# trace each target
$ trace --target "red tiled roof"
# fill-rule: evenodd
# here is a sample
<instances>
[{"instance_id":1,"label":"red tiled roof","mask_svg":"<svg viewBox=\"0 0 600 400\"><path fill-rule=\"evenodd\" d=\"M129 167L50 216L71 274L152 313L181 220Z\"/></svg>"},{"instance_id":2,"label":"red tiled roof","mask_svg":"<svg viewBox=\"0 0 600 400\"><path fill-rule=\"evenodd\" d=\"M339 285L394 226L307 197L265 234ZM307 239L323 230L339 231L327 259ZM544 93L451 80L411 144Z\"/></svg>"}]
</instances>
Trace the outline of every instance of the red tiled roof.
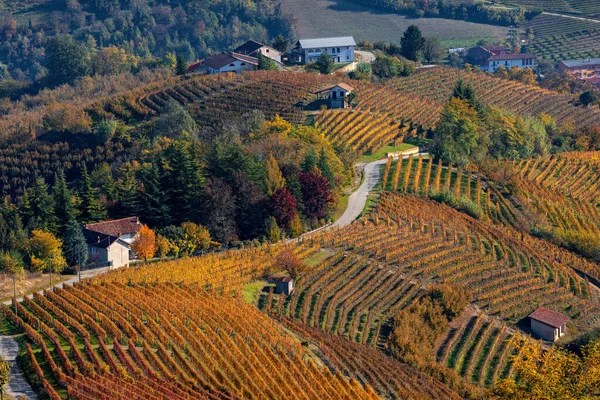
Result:
<instances>
[{"instance_id":1,"label":"red tiled roof","mask_svg":"<svg viewBox=\"0 0 600 400\"><path fill-rule=\"evenodd\" d=\"M489 58L488 61L510 60L521 59L532 59L536 58L533 55L524 53L511 53L509 54L505 54L495 55Z\"/></svg>"},{"instance_id":2,"label":"red tiled roof","mask_svg":"<svg viewBox=\"0 0 600 400\"><path fill-rule=\"evenodd\" d=\"M530 318L550 326L556 328L560 327L567 322L569 318L563 314L543 307L541 307L528 316Z\"/></svg>"},{"instance_id":3,"label":"red tiled roof","mask_svg":"<svg viewBox=\"0 0 600 400\"><path fill-rule=\"evenodd\" d=\"M283 282L288 283L292 281L293 279L290 277L284 277L280 279L280 282Z\"/></svg>"},{"instance_id":4,"label":"red tiled roof","mask_svg":"<svg viewBox=\"0 0 600 400\"><path fill-rule=\"evenodd\" d=\"M507 47L503 46L495 46L491 45L489 46L481 46L481 48L494 54L498 54L502 52L508 52L510 51Z\"/></svg>"},{"instance_id":5,"label":"red tiled roof","mask_svg":"<svg viewBox=\"0 0 600 400\"><path fill-rule=\"evenodd\" d=\"M134 234L140 231L141 225L137 217L134 216L115 220L105 221L97 223L89 224L85 224L85 229L107 235L114 236L118 237L125 234Z\"/></svg>"},{"instance_id":6,"label":"red tiled roof","mask_svg":"<svg viewBox=\"0 0 600 400\"><path fill-rule=\"evenodd\" d=\"M231 53L222 53L209 58L203 61L203 64L208 66L214 69L219 69L237 60L250 64L254 65L258 65L258 59L254 57L249 56L242 54L230 52Z\"/></svg>"},{"instance_id":7,"label":"red tiled roof","mask_svg":"<svg viewBox=\"0 0 600 400\"><path fill-rule=\"evenodd\" d=\"M322 88L316 91L315 93L319 93L330 90L336 87L339 87L349 92L354 90L354 88L347 84L343 83L339 83L339 84L330 85Z\"/></svg>"},{"instance_id":8,"label":"red tiled roof","mask_svg":"<svg viewBox=\"0 0 600 400\"><path fill-rule=\"evenodd\" d=\"M191 65L187 68L186 72L191 72L195 71L201 67L203 63L202 62L198 62Z\"/></svg>"}]
</instances>

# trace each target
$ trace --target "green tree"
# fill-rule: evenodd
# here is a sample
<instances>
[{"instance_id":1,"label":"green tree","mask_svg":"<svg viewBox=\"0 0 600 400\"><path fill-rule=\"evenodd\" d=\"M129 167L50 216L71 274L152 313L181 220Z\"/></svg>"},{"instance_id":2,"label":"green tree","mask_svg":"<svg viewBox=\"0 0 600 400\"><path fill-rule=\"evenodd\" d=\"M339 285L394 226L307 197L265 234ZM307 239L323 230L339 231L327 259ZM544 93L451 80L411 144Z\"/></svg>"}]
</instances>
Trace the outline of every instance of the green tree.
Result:
<instances>
[{"instance_id":1,"label":"green tree","mask_svg":"<svg viewBox=\"0 0 600 400\"><path fill-rule=\"evenodd\" d=\"M80 267L85 267L88 259L88 249L81 225L76 220L72 219L69 222L66 228L64 243L64 252L66 261L70 265L77 265Z\"/></svg>"},{"instance_id":2,"label":"green tree","mask_svg":"<svg viewBox=\"0 0 600 400\"><path fill-rule=\"evenodd\" d=\"M156 136L165 136L171 138L178 138L185 132L191 134L197 131L197 125L187 110L174 100L169 100L166 105L162 107L160 116L154 125L154 131Z\"/></svg>"},{"instance_id":3,"label":"green tree","mask_svg":"<svg viewBox=\"0 0 600 400\"><path fill-rule=\"evenodd\" d=\"M351 79L360 80L370 80L372 75L372 68L371 64L362 62L364 63L361 63L357 64L356 70L351 72L349 75Z\"/></svg>"},{"instance_id":4,"label":"green tree","mask_svg":"<svg viewBox=\"0 0 600 400\"><path fill-rule=\"evenodd\" d=\"M70 36L56 36L48 40L46 47L46 66L48 69L48 80L50 85L57 86L62 84L71 83L89 74L90 72L90 55L85 45L77 42Z\"/></svg>"},{"instance_id":5,"label":"green tree","mask_svg":"<svg viewBox=\"0 0 600 400\"><path fill-rule=\"evenodd\" d=\"M96 144L101 145L105 144L113 138L119 126L118 122L112 119L103 119L94 126L93 131L94 137Z\"/></svg>"},{"instance_id":6,"label":"green tree","mask_svg":"<svg viewBox=\"0 0 600 400\"><path fill-rule=\"evenodd\" d=\"M57 232L60 234L64 234L68 223L75 218L75 208L73 202L73 193L68 189L64 173L62 170L57 174L55 176L55 181L53 190L54 204L54 211L57 221Z\"/></svg>"},{"instance_id":7,"label":"green tree","mask_svg":"<svg viewBox=\"0 0 600 400\"><path fill-rule=\"evenodd\" d=\"M31 229L35 228L53 231L56 231L57 225L57 220L54 211L55 204L53 198L48 192L48 187L42 177L36 177L32 187L27 192L27 197L24 198L25 203L23 209L23 214L26 218L26 225Z\"/></svg>"},{"instance_id":8,"label":"green tree","mask_svg":"<svg viewBox=\"0 0 600 400\"><path fill-rule=\"evenodd\" d=\"M317 165L318 159L314 147L311 147L309 151L307 153L303 161L302 162L301 167L302 171L309 172L313 170Z\"/></svg>"},{"instance_id":9,"label":"green tree","mask_svg":"<svg viewBox=\"0 0 600 400\"><path fill-rule=\"evenodd\" d=\"M87 171L87 168L84 163L82 171L82 184L79 196L81 200L79 211L80 219L82 223L91 223L103 220L106 216L106 211L103 206L98 197L97 190L93 187L91 178Z\"/></svg>"},{"instance_id":10,"label":"green tree","mask_svg":"<svg viewBox=\"0 0 600 400\"><path fill-rule=\"evenodd\" d=\"M414 61L419 61L420 54L424 47L425 40L422 36L421 30L415 25L410 25L404 33L404 34L401 40L401 55L409 60Z\"/></svg>"},{"instance_id":11,"label":"green tree","mask_svg":"<svg viewBox=\"0 0 600 400\"><path fill-rule=\"evenodd\" d=\"M467 101L471 107L473 107L477 112L482 112L483 108L480 102L478 101L476 92L474 88L469 84L465 82L462 78L459 78L455 86L451 97Z\"/></svg>"},{"instance_id":12,"label":"green tree","mask_svg":"<svg viewBox=\"0 0 600 400\"><path fill-rule=\"evenodd\" d=\"M321 74L323 74L327 75L332 73L334 69L335 64L332 56L331 56L325 52L323 52L319 57L315 63L316 68L318 69Z\"/></svg>"},{"instance_id":13,"label":"green tree","mask_svg":"<svg viewBox=\"0 0 600 400\"><path fill-rule=\"evenodd\" d=\"M274 60L259 53L257 59L258 57L258 69L261 70L278 70L279 68L277 64Z\"/></svg>"},{"instance_id":14,"label":"green tree","mask_svg":"<svg viewBox=\"0 0 600 400\"><path fill-rule=\"evenodd\" d=\"M437 63L442 60L446 53L444 49L441 45L440 40L436 37L427 37L424 39L423 52L423 57L427 63Z\"/></svg>"},{"instance_id":15,"label":"green tree","mask_svg":"<svg viewBox=\"0 0 600 400\"><path fill-rule=\"evenodd\" d=\"M452 98L447 104L442 111L440 120L436 128L432 152L446 162L465 167L475 158L479 158L487 149L487 140L484 136L481 128L478 114L469 104L466 100Z\"/></svg>"},{"instance_id":16,"label":"green tree","mask_svg":"<svg viewBox=\"0 0 600 400\"><path fill-rule=\"evenodd\" d=\"M581 103L586 107L593 104L598 103L599 99L599 98L598 94L594 91L587 91L582 93L581 93L579 97Z\"/></svg>"},{"instance_id":17,"label":"green tree","mask_svg":"<svg viewBox=\"0 0 600 400\"><path fill-rule=\"evenodd\" d=\"M187 70L187 62L184 55L180 54L177 58L176 61L176 65L175 70L176 74L181 76L186 74Z\"/></svg>"},{"instance_id":18,"label":"green tree","mask_svg":"<svg viewBox=\"0 0 600 400\"><path fill-rule=\"evenodd\" d=\"M323 176L327 179L332 187L335 186L335 180L334 175L330 167L327 155L325 151L324 146L320 152L318 161L317 166L321 172Z\"/></svg>"},{"instance_id":19,"label":"green tree","mask_svg":"<svg viewBox=\"0 0 600 400\"><path fill-rule=\"evenodd\" d=\"M283 53L287 51L290 47L290 43L282 34L278 34L280 35L276 36L272 43L272 47L277 50Z\"/></svg>"}]
</instances>

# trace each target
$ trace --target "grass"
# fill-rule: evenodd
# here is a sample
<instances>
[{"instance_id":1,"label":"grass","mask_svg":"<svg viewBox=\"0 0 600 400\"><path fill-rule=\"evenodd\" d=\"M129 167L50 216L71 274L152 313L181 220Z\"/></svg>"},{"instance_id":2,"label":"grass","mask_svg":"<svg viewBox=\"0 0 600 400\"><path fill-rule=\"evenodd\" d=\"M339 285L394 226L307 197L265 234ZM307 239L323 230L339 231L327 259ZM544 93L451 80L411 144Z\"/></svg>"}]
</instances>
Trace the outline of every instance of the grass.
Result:
<instances>
[{"instance_id":1,"label":"grass","mask_svg":"<svg viewBox=\"0 0 600 400\"><path fill-rule=\"evenodd\" d=\"M353 36L357 42L364 40L372 42L381 41L398 43L404 31L411 25L417 25L422 31L424 36L435 36L441 39L448 40L453 39L457 40L476 39L490 37L506 40L509 28L463 21L437 18L413 18L394 13L378 10L353 3L347 0L281 0L283 10L298 19L297 32L300 38L318 37Z\"/></svg>"},{"instance_id":2,"label":"grass","mask_svg":"<svg viewBox=\"0 0 600 400\"><path fill-rule=\"evenodd\" d=\"M259 295L264 287L269 285L268 281L263 280L259 280L250 283L244 286L242 292L242 296L245 301L250 304L256 304Z\"/></svg>"},{"instance_id":3,"label":"grass","mask_svg":"<svg viewBox=\"0 0 600 400\"><path fill-rule=\"evenodd\" d=\"M305 259L304 263L311 268L316 266L323 262L332 256L333 254L332 252L324 250L322 250L317 253L314 254L306 259Z\"/></svg>"},{"instance_id":4,"label":"grass","mask_svg":"<svg viewBox=\"0 0 600 400\"><path fill-rule=\"evenodd\" d=\"M479 38L473 37L475 38L469 38L449 39L441 40L441 44L443 48L468 48L475 47L479 41L483 40L488 43L492 43L496 42L499 38L492 36L484 36Z\"/></svg>"},{"instance_id":5,"label":"grass","mask_svg":"<svg viewBox=\"0 0 600 400\"><path fill-rule=\"evenodd\" d=\"M26 296L38 291L48 288L50 284L49 274L29 274L29 276L21 281L17 281L17 297ZM8 276L0 277L0 301L3 302L10 300L13 296L13 280ZM75 275L69 275L53 274L53 284L56 285L77 276Z\"/></svg>"},{"instance_id":6,"label":"grass","mask_svg":"<svg viewBox=\"0 0 600 400\"><path fill-rule=\"evenodd\" d=\"M333 220L336 221L343 215L346 209L348 204L349 198L351 194L345 193L342 197L336 210L333 217Z\"/></svg>"},{"instance_id":7,"label":"grass","mask_svg":"<svg viewBox=\"0 0 600 400\"><path fill-rule=\"evenodd\" d=\"M376 152L370 155L365 155L361 157L359 161L364 162L370 162L379 160L385 158L386 153L392 152L403 151L416 147L411 144L404 143L397 146L387 146L383 147Z\"/></svg>"}]
</instances>

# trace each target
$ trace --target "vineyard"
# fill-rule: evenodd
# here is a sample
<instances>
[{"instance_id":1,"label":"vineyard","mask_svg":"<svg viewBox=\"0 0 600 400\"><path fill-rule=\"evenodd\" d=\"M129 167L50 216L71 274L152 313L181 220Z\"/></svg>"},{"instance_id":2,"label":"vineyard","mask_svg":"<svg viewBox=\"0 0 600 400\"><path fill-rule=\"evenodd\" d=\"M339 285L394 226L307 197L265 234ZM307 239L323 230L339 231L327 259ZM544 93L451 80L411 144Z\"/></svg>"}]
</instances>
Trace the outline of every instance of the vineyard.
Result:
<instances>
[{"instance_id":1,"label":"vineyard","mask_svg":"<svg viewBox=\"0 0 600 400\"><path fill-rule=\"evenodd\" d=\"M464 199L468 200L482 211L484 218L510 227L528 232L532 228L539 230L558 229L562 232L576 232L596 235L600 234L600 214L597 208L597 199L600 194L600 177L597 171L598 162L596 153L567 153L549 158L541 158L502 163L487 177L478 176L465 172L450 165L444 166L422 157L388 163L383 175L384 189L417 194L423 196L435 196L443 192L451 195L458 201ZM594 264L581 262L572 266L595 278L600 279L600 270ZM506 190L505 186L496 182L502 178L510 179L511 187L516 188L513 193ZM542 247L545 242L539 241Z\"/></svg>"},{"instance_id":2,"label":"vineyard","mask_svg":"<svg viewBox=\"0 0 600 400\"><path fill-rule=\"evenodd\" d=\"M534 40L530 50L535 56L557 62L570 59L583 59L600 57L600 22L598 28L599 29L565 34L558 34L550 36L545 36Z\"/></svg>"},{"instance_id":3,"label":"vineyard","mask_svg":"<svg viewBox=\"0 0 600 400\"><path fill-rule=\"evenodd\" d=\"M545 11L557 13L577 14L589 16L596 16L600 15L600 7L595 0L502 0L501 3L512 5L517 5L529 8L541 8Z\"/></svg>"},{"instance_id":4,"label":"vineyard","mask_svg":"<svg viewBox=\"0 0 600 400\"><path fill-rule=\"evenodd\" d=\"M527 23L526 26L532 28L537 38L541 37L574 33L586 30L594 30L600 28L600 22L570 18L554 15L549 15L543 14L536 17ZM600 18L599 14L596 18Z\"/></svg>"},{"instance_id":5,"label":"vineyard","mask_svg":"<svg viewBox=\"0 0 600 400\"><path fill-rule=\"evenodd\" d=\"M402 92L419 96L443 103L450 97L452 90L459 78L472 85L482 103L504 109L510 112L527 116L537 116L543 113L550 115L558 122L568 122L578 127L584 127L600 124L600 110L596 108L584 108L573 105L573 96L560 94L545 89L491 76L481 72L467 72L449 68L440 67L422 70L409 77L396 79L390 84Z\"/></svg>"}]
</instances>

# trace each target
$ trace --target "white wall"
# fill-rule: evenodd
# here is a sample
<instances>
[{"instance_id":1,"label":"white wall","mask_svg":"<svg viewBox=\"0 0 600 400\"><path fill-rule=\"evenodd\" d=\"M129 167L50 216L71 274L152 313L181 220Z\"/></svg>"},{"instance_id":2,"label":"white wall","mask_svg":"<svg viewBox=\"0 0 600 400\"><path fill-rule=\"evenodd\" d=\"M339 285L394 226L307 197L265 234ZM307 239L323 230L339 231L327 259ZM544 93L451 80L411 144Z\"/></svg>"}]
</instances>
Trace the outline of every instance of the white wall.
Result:
<instances>
[{"instance_id":1,"label":"white wall","mask_svg":"<svg viewBox=\"0 0 600 400\"><path fill-rule=\"evenodd\" d=\"M516 59L516 60L492 61L488 61L488 71L493 72L501 66L503 66L510 70L513 66L519 68L535 68L535 60L529 61L533 64L526 65L522 64L527 60Z\"/></svg>"},{"instance_id":2,"label":"white wall","mask_svg":"<svg viewBox=\"0 0 600 400\"><path fill-rule=\"evenodd\" d=\"M129 248L121 243L120 241L115 241L108 249L108 261L112 261L112 268L118 268L129 265Z\"/></svg>"},{"instance_id":3,"label":"white wall","mask_svg":"<svg viewBox=\"0 0 600 400\"><path fill-rule=\"evenodd\" d=\"M276 61L281 63L281 52L277 51L277 50L264 47L262 47L259 51L262 55L270 58Z\"/></svg>"},{"instance_id":4,"label":"white wall","mask_svg":"<svg viewBox=\"0 0 600 400\"><path fill-rule=\"evenodd\" d=\"M214 69L210 67L208 68L209 74L232 72L238 73L244 71L256 69L254 65L243 62L239 60L235 60L234 62L218 69Z\"/></svg>"},{"instance_id":5,"label":"white wall","mask_svg":"<svg viewBox=\"0 0 600 400\"><path fill-rule=\"evenodd\" d=\"M558 339L558 330L548 325L542 323L531 318L531 330L537 335L543 339L549 341L554 341Z\"/></svg>"},{"instance_id":6,"label":"white wall","mask_svg":"<svg viewBox=\"0 0 600 400\"><path fill-rule=\"evenodd\" d=\"M354 46L342 46L338 47L332 48L308 49L304 49L305 63L314 62L320 57L324 50L331 56L333 57L335 63L350 63L354 61Z\"/></svg>"}]
</instances>

